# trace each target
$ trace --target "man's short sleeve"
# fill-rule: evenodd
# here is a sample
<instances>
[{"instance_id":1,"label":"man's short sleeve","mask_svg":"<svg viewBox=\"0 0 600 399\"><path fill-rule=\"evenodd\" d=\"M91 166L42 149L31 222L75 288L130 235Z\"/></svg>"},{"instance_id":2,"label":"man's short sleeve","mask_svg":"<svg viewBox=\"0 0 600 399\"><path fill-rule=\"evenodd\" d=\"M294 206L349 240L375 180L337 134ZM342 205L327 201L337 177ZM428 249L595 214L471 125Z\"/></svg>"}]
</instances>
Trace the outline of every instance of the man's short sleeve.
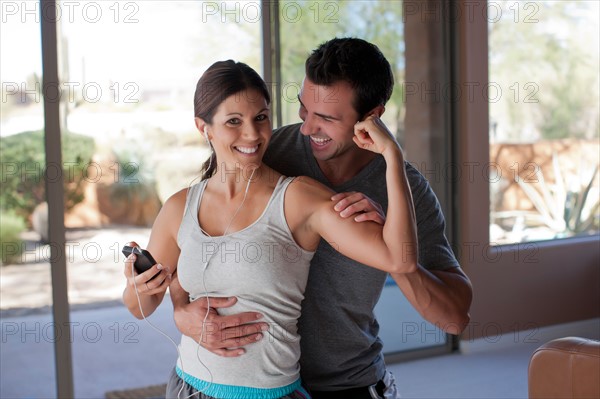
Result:
<instances>
[{"instance_id":1,"label":"man's short sleeve","mask_svg":"<svg viewBox=\"0 0 600 399\"><path fill-rule=\"evenodd\" d=\"M428 182L422 174L411 165L406 162L406 170L413 197L417 222L419 253L419 263L425 268L429 270L442 270L460 266L448 242L445 232L445 220L438 200Z\"/></svg>"}]
</instances>

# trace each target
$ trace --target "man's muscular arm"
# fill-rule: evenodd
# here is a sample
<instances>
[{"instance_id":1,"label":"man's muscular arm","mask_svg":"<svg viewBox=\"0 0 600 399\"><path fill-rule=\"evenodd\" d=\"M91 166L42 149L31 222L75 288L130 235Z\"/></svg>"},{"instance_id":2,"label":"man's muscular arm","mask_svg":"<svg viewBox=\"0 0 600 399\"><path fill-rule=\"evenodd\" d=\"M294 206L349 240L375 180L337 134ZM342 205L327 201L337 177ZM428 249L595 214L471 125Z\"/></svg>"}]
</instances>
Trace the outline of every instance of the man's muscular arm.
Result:
<instances>
[{"instance_id":1,"label":"man's muscular arm","mask_svg":"<svg viewBox=\"0 0 600 399\"><path fill-rule=\"evenodd\" d=\"M455 267L444 270L427 270L419 264L415 273L401 274L390 274L405 296L422 317L439 328L448 333L457 335L465 329L470 319L469 310L472 299L472 287L469 279L459 267ZM385 219L381 206L362 193L340 193L331 198L338 202L335 208L342 217L356 216L358 222L371 221L382 224Z\"/></svg>"},{"instance_id":2,"label":"man's muscular arm","mask_svg":"<svg viewBox=\"0 0 600 399\"><path fill-rule=\"evenodd\" d=\"M262 331L268 330L268 324L263 322L256 322L263 316L259 313L253 312L247 312L226 316L219 315L216 309L231 307L238 301L235 297L225 298L209 297L211 298L201 297L190 304L188 294L181 286L176 274L174 274L169 289L174 308L174 322L181 333L192 338L206 349L215 354L226 357L235 357L245 354L244 346L259 341L263 336Z\"/></svg>"},{"instance_id":3,"label":"man's muscular arm","mask_svg":"<svg viewBox=\"0 0 600 399\"><path fill-rule=\"evenodd\" d=\"M448 333L458 335L465 329L470 319L469 310L472 299L472 287L468 278L459 267L445 270L428 270L419 265L415 272L403 274L390 274L405 296L422 317L442 330Z\"/></svg>"}]
</instances>

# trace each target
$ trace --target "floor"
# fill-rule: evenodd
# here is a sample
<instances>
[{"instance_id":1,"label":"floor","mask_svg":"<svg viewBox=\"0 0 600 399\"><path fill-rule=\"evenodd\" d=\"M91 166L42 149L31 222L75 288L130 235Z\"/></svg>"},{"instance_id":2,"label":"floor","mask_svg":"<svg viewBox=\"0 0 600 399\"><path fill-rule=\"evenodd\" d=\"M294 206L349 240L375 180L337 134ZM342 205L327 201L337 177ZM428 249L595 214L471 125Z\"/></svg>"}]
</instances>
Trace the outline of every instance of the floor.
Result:
<instances>
[{"instance_id":1,"label":"floor","mask_svg":"<svg viewBox=\"0 0 600 399\"><path fill-rule=\"evenodd\" d=\"M101 308L73 311L69 326L59 326L52 322L49 314L42 314L17 317L6 317L2 319L2 341L0 355L0 398L55 398L53 342L69 329L72 335L75 388L76 398L103 398L107 391L160 384L164 382L175 361L177 354L175 346L167 339L145 322L135 320L121 305ZM527 398L527 366L530 355L539 344L518 343L508 348L504 346L470 354L453 354L389 365L390 370L395 374L401 392L405 398ZM177 342L177 333L173 325L170 301L166 301L149 320Z\"/></svg>"},{"instance_id":2,"label":"floor","mask_svg":"<svg viewBox=\"0 0 600 399\"><path fill-rule=\"evenodd\" d=\"M510 348L500 348L473 354L452 354L391 365L389 367L396 377L403 397L410 398L527 398L527 369L530 356L540 344L529 344L519 343Z\"/></svg>"}]
</instances>

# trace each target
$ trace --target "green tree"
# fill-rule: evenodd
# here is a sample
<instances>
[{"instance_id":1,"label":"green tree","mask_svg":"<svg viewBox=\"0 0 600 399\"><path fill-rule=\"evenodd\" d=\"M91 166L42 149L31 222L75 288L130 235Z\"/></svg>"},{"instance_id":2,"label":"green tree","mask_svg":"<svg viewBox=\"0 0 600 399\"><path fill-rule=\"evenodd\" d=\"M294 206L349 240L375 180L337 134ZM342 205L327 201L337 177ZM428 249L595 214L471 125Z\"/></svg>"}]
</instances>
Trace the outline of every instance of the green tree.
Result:
<instances>
[{"instance_id":1,"label":"green tree","mask_svg":"<svg viewBox=\"0 0 600 399\"><path fill-rule=\"evenodd\" d=\"M91 161L95 146L92 138L71 133L64 134L62 138L62 165L58 167L54 165L45 169L44 131L22 133L2 138L0 142L0 152L2 156L2 174L0 182L0 210L10 212L20 216L27 220L37 205L45 201L45 183L46 171L49 178L57 178L61 173L64 181L65 195L65 207L67 211L83 200L84 196L83 190L86 177L86 170Z\"/></svg>"}]
</instances>

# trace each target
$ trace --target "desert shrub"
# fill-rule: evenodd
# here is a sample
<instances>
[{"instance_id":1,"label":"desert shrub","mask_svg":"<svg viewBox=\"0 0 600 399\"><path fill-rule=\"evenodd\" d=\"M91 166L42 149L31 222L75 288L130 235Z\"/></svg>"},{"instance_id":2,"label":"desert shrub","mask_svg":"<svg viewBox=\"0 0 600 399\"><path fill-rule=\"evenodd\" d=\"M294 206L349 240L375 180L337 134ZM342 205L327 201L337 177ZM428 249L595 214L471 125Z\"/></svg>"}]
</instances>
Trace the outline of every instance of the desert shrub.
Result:
<instances>
[{"instance_id":1,"label":"desert shrub","mask_svg":"<svg viewBox=\"0 0 600 399\"><path fill-rule=\"evenodd\" d=\"M11 212L0 211L0 264L7 264L16 262L22 253L23 245L20 235L27 228L23 218Z\"/></svg>"},{"instance_id":2,"label":"desert shrub","mask_svg":"<svg viewBox=\"0 0 600 399\"><path fill-rule=\"evenodd\" d=\"M0 142L0 153L2 154L0 188L0 209L13 212L27 220L36 205L45 201L45 177L55 179L62 174L64 180L65 200L65 210L69 210L84 199L84 186L88 166L91 162L95 147L94 140L89 137L71 133L62 134L62 169L55 165L51 165L46 169L45 162L44 131L36 131L22 133L2 138Z\"/></svg>"}]
</instances>

